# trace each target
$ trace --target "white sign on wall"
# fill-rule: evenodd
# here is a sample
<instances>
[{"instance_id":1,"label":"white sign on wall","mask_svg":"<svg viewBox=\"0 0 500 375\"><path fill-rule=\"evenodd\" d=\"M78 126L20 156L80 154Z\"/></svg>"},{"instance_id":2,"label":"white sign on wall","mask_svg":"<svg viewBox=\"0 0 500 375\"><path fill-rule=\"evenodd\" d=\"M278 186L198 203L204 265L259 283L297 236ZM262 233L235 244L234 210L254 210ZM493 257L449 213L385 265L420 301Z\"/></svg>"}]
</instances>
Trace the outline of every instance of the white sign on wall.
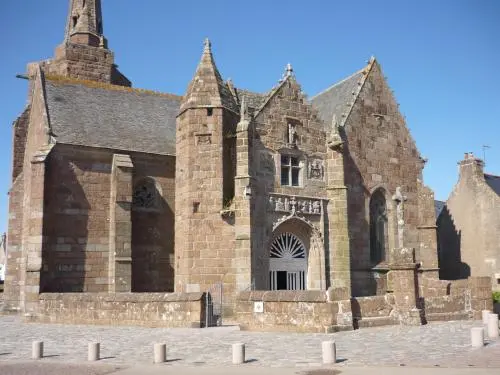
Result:
<instances>
[{"instance_id":1,"label":"white sign on wall","mask_svg":"<svg viewBox=\"0 0 500 375\"><path fill-rule=\"evenodd\" d=\"M264 311L264 306L263 301L257 301L259 302L254 302L254 313L263 313Z\"/></svg>"}]
</instances>

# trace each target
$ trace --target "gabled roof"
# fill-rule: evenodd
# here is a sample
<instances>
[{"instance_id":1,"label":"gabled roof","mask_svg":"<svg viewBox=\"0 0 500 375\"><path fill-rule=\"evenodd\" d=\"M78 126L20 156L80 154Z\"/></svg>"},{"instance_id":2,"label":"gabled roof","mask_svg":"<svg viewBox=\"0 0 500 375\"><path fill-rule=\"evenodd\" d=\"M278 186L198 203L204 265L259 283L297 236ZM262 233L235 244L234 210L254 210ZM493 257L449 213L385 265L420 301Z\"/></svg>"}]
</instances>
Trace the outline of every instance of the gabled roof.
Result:
<instances>
[{"instance_id":1,"label":"gabled roof","mask_svg":"<svg viewBox=\"0 0 500 375\"><path fill-rule=\"evenodd\" d=\"M488 174L484 174L485 181L490 188L498 195L500 196L500 176L492 175Z\"/></svg>"},{"instance_id":2,"label":"gabled roof","mask_svg":"<svg viewBox=\"0 0 500 375\"><path fill-rule=\"evenodd\" d=\"M62 143L159 154L175 154L175 140L176 116L179 111L181 97L103 84L89 83L67 80L53 80L49 78L45 82L46 99L51 130L57 142Z\"/></svg>"},{"instance_id":3,"label":"gabled roof","mask_svg":"<svg viewBox=\"0 0 500 375\"><path fill-rule=\"evenodd\" d=\"M368 65L364 68L341 81L331 86L325 90L311 98L310 101L317 110L320 118L324 121L326 126L331 125L334 115L339 126L343 126L360 92L365 80L375 60L372 56Z\"/></svg>"}]
</instances>

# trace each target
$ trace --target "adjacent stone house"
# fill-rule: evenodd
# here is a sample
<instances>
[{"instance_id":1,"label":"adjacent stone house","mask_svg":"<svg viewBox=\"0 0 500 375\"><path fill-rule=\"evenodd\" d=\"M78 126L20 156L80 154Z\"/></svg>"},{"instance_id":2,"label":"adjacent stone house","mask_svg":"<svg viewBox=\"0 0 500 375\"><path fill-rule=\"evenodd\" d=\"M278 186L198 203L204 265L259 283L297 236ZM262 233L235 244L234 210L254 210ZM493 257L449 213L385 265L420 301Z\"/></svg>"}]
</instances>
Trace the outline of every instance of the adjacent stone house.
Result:
<instances>
[{"instance_id":1,"label":"adjacent stone house","mask_svg":"<svg viewBox=\"0 0 500 375\"><path fill-rule=\"evenodd\" d=\"M237 311L238 296L247 291L288 291L274 300L310 298L322 305L337 298L344 301L338 312L325 307L327 314L342 316L343 324L352 324L351 297L380 296L379 303L387 308L389 321L406 320L411 314L420 322L422 301L439 277L433 192L422 183L423 161L379 65L373 57L364 68L308 99L290 64L276 85L264 94L244 90L223 79L216 66L209 40L205 41L201 59L183 97L132 88L129 80L117 69L103 33L100 1L71 0L64 43L57 47L54 59L28 65L29 104L14 124L13 171L9 205L8 262L5 293L6 308L35 315L43 310L57 316L88 314L90 320L105 316L112 321L143 321L144 315L129 316L140 304L159 321L180 323L172 312L186 302L182 317L203 310L195 302L216 285L221 285L220 302L228 315ZM93 308L70 309L84 302ZM335 326L338 318L326 319ZM167 310L165 303L177 302Z\"/></svg>"},{"instance_id":2,"label":"adjacent stone house","mask_svg":"<svg viewBox=\"0 0 500 375\"><path fill-rule=\"evenodd\" d=\"M484 162L470 153L466 153L463 160L459 164L459 178L437 220L438 228L440 277L447 279L453 279L466 278L470 276L491 276L493 289L500 289L500 176L491 175L484 172Z\"/></svg>"}]
</instances>

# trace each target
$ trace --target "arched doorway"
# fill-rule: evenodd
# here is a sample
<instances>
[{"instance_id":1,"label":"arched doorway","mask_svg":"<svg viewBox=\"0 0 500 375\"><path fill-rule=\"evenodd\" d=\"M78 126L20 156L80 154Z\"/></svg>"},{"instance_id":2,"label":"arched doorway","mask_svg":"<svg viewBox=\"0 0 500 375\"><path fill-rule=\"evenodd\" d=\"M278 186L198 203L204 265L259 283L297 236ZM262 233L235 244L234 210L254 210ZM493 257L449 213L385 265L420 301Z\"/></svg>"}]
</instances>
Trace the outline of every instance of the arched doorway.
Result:
<instances>
[{"instance_id":1,"label":"arched doorway","mask_svg":"<svg viewBox=\"0 0 500 375\"><path fill-rule=\"evenodd\" d=\"M270 290L306 290L307 254L305 245L297 236L289 232L283 232L274 238L270 250L269 266Z\"/></svg>"}]
</instances>

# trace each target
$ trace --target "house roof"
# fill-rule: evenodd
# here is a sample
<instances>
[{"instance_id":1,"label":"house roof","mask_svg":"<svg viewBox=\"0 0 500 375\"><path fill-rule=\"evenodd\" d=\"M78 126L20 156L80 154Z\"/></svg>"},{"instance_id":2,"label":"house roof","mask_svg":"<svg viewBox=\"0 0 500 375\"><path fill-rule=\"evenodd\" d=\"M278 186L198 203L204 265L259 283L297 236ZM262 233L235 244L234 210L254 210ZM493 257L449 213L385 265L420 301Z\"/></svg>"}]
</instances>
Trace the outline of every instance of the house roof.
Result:
<instances>
[{"instance_id":1,"label":"house roof","mask_svg":"<svg viewBox=\"0 0 500 375\"><path fill-rule=\"evenodd\" d=\"M366 67L341 81L333 85L311 98L310 102L317 108L319 116L324 122L326 126L330 126L335 115L335 117L338 125L343 126L351 110L354 103L360 92L365 79L375 60L373 57Z\"/></svg>"},{"instance_id":2,"label":"house roof","mask_svg":"<svg viewBox=\"0 0 500 375\"><path fill-rule=\"evenodd\" d=\"M52 133L57 142L69 144L90 146L158 154L175 154L175 140L176 118L179 111L181 97L127 88L120 88L110 85L91 83L87 84L68 80L54 80L46 79L45 84L45 89L48 113Z\"/></svg>"},{"instance_id":3,"label":"house roof","mask_svg":"<svg viewBox=\"0 0 500 375\"><path fill-rule=\"evenodd\" d=\"M500 196L500 176L492 175L488 174L484 174L485 181L490 188L498 195Z\"/></svg>"}]
</instances>

